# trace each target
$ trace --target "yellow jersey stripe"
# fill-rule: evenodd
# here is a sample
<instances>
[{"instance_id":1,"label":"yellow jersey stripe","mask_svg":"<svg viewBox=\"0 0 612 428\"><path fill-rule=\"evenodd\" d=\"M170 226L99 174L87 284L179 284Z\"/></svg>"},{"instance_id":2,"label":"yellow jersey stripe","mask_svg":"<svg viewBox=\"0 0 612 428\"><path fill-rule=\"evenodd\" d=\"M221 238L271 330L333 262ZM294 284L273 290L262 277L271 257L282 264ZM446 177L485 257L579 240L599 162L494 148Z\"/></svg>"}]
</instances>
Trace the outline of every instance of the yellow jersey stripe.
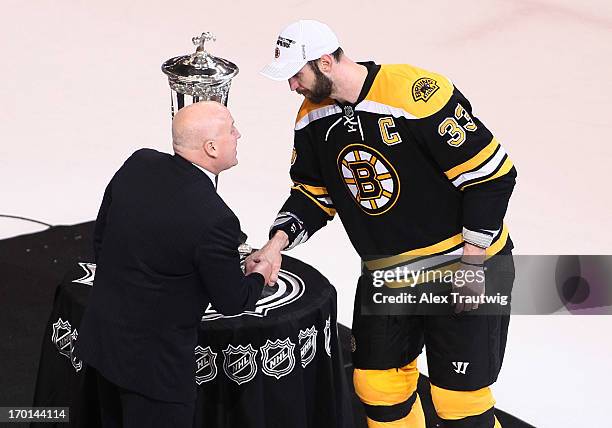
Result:
<instances>
[{"instance_id":1,"label":"yellow jersey stripe","mask_svg":"<svg viewBox=\"0 0 612 428\"><path fill-rule=\"evenodd\" d=\"M416 256L431 255L447 251L463 242L462 234L460 233L456 235L438 243L425 247L408 251L394 256L364 262L368 270L377 270L392 266L408 261Z\"/></svg>"},{"instance_id":2,"label":"yellow jersey stripe","mask_svg":"<svg viewBox=\"0 0 612 428\"><path fill-rule=\"evenodd\" d=\"M500 169L499 169L497 173L490 177L473 183L468 184L460 188L460 190L464 190L466 188L470 186L482 183L488 181L493 180L506 174L512 169L513 165L512 161L508 158L507 158Z\"/></svg>"},{"instance_id":3,"label":"yellow jersey stripe","mask_svg":"<svg viewBox=\"0 0 612 428\"><path fill-rule=\"evenodd\" d=\"M502 231L498 239L489 246L486 250L486 257L487 259L498 253L503 249L506 244L508 239L509 233L507 226L504 224L502 228Z\"/></svg>"},{"instance_id":4,"label":"yellow jersey stripe","mask_svg":"<svg viewBox=\"0 0 612 428\"><path fill-rule=\"evenodd\" d=\"M294 182L295 186L291 187L294 188L302 187L303 188L310 193L316 196L327 196L328 192L326 188L324 187L312 186L297 182Z\"/></svg>"},{"instance_id":5,"label":"yellow jersey stripe","mask_svg":"<svg viewBox=\"0 0 612 428\"><path fill-rule=\"evenodd\" d=\"M303 189L297 186L292 188L299 191L311 200L329 216L334 217L336 213L336 210L332 208L327 207L321 204L319 201L309 194Z\"/></svg>"},{"instance_id":6,"label":"yellow jersey stripe","mask_svg":"<svg viewBox=\"0 0 612 428\"><path fill-rule=\"evenodd\" d=\"M399 255L364 262L367 269L371 271L385 269L389 267L404 264L423 255L427 255L442 254L459 245L464 241L461 233L436 244L418 249L408 251ZM495 241L486 250L486 257L489 258L503 249L507 242L509 235L508 227L504 224L501 232Z\"/></svg>"},{"instance_id":7,"label":"yellow jersey stripe","mask_svg":"<svg viewBox=\"0 0 612 428\"><path fill-rule=\"evenodd\" d=\"M473 157L467 161L461 164L456 166L445 172L445 174L450 181L454 179L463 173L471 170L475 168L485 162L495 151L500 145L494 137L491 142L477 154Z\"/></svg>"}]
</instances>

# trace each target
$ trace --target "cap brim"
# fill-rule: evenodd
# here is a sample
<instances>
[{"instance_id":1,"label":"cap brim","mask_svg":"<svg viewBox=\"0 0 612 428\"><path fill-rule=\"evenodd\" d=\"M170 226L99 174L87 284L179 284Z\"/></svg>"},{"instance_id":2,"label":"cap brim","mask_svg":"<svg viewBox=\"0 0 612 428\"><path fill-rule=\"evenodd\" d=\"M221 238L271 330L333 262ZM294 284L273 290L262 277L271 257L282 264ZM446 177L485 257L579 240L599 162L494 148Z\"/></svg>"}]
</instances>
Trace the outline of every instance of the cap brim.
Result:
<instances>
[{"instance_id":1,"label":"cap brim","mask_svg":"<svg viewBox=\"0 0 612 428\"><path fill-rule=\"evenodd\" d=\"M306 61L300 62L288 62L284 63L277 61L273 61L263 68L260 72L263 75L273 80L280 81L287 80L292 77L307 63Z\"/></svg>"}]
</instances>

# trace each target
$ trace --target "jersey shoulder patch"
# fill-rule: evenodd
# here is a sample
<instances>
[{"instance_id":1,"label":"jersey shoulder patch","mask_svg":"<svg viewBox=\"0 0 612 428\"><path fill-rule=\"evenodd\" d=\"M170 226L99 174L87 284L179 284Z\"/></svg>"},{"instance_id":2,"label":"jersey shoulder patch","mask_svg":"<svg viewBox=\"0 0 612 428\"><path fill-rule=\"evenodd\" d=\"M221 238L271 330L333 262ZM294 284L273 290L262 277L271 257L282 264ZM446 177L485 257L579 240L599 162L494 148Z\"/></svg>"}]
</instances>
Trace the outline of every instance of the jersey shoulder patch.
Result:
<instances>
[{"instance_id":1,"label":"jersey shoulder patch","mask_svg":"<svg viewBox=\"0 0 612 428\"><path fill-rule=\"evenodd\" d=\"M442 75L435 73L406 64L391 64L382 66L366 98L367 101L386 105L404 112L406 117L418 119L432 115L442 109L449 101L454 91L454 87L451 81Z\"/></svg>"}]
</instances>

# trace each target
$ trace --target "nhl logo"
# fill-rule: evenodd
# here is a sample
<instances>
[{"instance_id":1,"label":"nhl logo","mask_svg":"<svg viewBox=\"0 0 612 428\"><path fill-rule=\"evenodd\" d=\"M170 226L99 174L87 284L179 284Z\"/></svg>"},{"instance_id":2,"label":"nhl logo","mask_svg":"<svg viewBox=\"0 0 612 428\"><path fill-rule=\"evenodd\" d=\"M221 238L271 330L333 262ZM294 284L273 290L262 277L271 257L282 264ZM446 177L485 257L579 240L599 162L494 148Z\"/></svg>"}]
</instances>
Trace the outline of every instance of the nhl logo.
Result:
<instances>
[{"instance_id":1,"label":"nhl logo","mask_svg":"<svg viewBox=\"0 0 612 428\"><path fill-rule=\"evenodd\" d=\"M212 351L210 347L204 348L198 345L195 349L196 365L196 377L195 375L196 383L199 385L214 379L217 375L216 358L217 354Z\"/></svg>"},{"instance_id":2,"label":"nhl logo","mask_svg":"<svg viewBox=\"0 0 612 428\"><path fill-rule=\"evenodd\" d=\"M295 357L294 352L295 344L292 343L289 338L282 340L278 339L273 342L268 339L265 345L261 347L262 371L267 375L279 379L292 371L295 365Z\"/></svg>"},{"instance_id":3,"label":"nhl logo","mask_svg":"<svg viewBox=\"0 0 612 428\"><path fill-rule=\"evenodd\" d=\"M63 321L60 317L57 322L53 324L52 340L61 355L63 355L68 358L72 357L71 356L72 349L72 329L69 321Z\"/></svg>"},{"instance_id":4,"label":"nhl logo","mask_svg":"<svg viewBox=\"0 0 612 428\"><path fill-rule=\"evenodd\" d=\"M350 106L345 106L344 109L344 116L349 119L350 119L353 117L354 113L353 108Z\"/></svg>"},{"instance_id":5,"label":"nhl logo","mask_svg":"<svg viewBox=\"0 0 612 428\"><path fill-rule=\"evenodd\" d=\"M299 335L299 340L301 359L301 364L304 369L314 358L316 354L316 345L317 331L314 325L312 327L305 330L300 330Z\"/></svg>"},{"instance_id":6,"label":"nhl logo","mask_svg":"<svg viewBox=\"0 0 612 428\"><path fill-rule=\"evenodd\" d=\"M274 286L265 287L260 298L256 304L254 311L246 311L237 315L225 316L216 311L210 304L206 309L201 321L211 321L222 318L229 318L247 315L259 317L265 317L269 311L283 307L297 300L304 294L305 286L302 279L289 271L281 270L280 269L277 282Z\"/></svg>"},{"instance_id":7,"label":"nhl logo","mask_svg":"<svg viewBox=\"0 0 612 428\"><path fill-rule=\"evenodd\" d=\"M325 328L324 327L325 343L325 349L327 354L331 357L331 332L330 321L330 317L328 317L326 321Z\"/></svg>"},{"instance_id":8,"label":"nhl logo","mask_svg":"<svg viewBox=\"0 0 612 428\"><path fill-rule=\"evenodd\" d=\"M224 371L228 377L239 385L248 382L254 378L257 372L257 366L255 358L257 351L256 349L255 351L250 343L249 345L245 346L240 345L236 347L228 345L227 349L223 350L224 357L223 366Z\"/></svg>"},{"instance_id":9,"label":"nhl logo","mask_svg":"<svg viewBox=\"0 0 612 428\"><path fill-rule=\"evenodd\" d=\"M76 328L73 333L70 321L64 321L60 317L57 322L53 324L52 338L51 339L61 355L62 355L69 359L74 368L78 372L82 367L82 361L79 360L73 355L74 343L77 339L78 335Z\"/></svg>"},{"instance_id":10,"label":"nhl logo","mask_svg":"<svg viewBox=\"0 0 612 428\"><path fill-rule=\"evenodd\" d=\"M278 46L275 48L275 52L274 56L276 60L277 59L280 57L280 50Z\"/></svg>"},{"instance_id":11,"label":"nhl logo","mask_svg":"<svg viewBox=\"0 0 612 428\"><path fill-rule=\"evenodd\" d=\"M424 77L419 79L413 84L412 91L413 98L415 102L421 100L427 102L431 97L439 88L436 81L431 78Z\"/></svg>"},{"instance_id":12,"label":"nhl logo","mask_svg":"<svg viewBox=\"0 0 612 428\"><path fill-rule=\"evenodd\" d=\"M71 281L75 283L80 283L85 285L92 286L95 278L96 264L92 263L87 263L79 262L78 265L85 271L84 276L78 279Z\"/></svg>"}]
</instances>

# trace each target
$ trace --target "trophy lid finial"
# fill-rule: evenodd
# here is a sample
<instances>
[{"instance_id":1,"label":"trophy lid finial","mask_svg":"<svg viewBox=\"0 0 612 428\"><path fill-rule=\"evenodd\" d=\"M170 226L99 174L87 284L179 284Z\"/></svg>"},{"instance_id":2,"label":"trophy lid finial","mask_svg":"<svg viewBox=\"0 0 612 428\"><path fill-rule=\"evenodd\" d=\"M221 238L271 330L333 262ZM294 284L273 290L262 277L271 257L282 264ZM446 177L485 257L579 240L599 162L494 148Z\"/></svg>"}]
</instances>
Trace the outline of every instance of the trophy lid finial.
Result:
<instances>
[{"instance_id":1,"label":"trophy lid finial","mask_svg":"<svg viewBox=\"0 0 612 428\"><path fill-rule=\"evenodd\" d=\"M196 51L205 51L204 46L205 42L210 41L216 41L216 38L214 34L210 32L203 32L200 36L196 36L192 38L192 40L193 44L197 46Z\"/></svg>"}]
</instances>

